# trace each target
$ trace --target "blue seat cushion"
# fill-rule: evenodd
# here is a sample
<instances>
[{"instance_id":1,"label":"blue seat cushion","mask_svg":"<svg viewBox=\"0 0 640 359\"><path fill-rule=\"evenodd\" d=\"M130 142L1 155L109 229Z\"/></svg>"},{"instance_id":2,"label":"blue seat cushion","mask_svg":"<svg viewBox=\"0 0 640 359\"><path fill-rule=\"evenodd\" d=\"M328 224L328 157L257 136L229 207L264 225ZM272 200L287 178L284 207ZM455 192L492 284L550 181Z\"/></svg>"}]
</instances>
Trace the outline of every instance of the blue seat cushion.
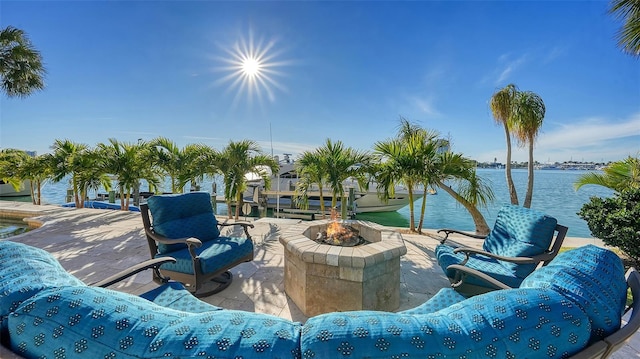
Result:
<instances>
[{"instance_id":1,"label":"blue seat cushion","mask_svg":"<svg viewBox=\"0 0 640 359\"><path fill-rule=\"evenodd\" d=\"M218 238L220 234L213 211L209 194L205 192L190 192L190 193L171 195L156 195L149 198L147 202L150 211L152 215L153 227L156 233L167 238L172 239L187 238L192 237L204 242ZM165 254L181 249L186 248L186 244L175 244L169 245L158 243L158 253Z\"/></svg>"},{"instance_id":2,"label":"blue seat cushion","mask_svg":"<svg viewBox=\"0 0 640 359\"><path fill-rule=\"evenodd\" d=\"M301 343L302 358L481 358L530 358L534 357L555 358L567 357L584 347L589 339L590 325L587 316L580 308L555 291L535 288L496 291L473 297L452 306L433 313L408 315L403 313L391 313L368 311L329 313L310 318L303 327Z\"/></svg>"},{"instance_id":3,"label":"blue seat cushion","mask_svg":"<svg viewBox=\"0 0 640 359\"><path fill-rule=\"evenodd\" d=\"M478 270L514 288L518 287L522 279L515 276L514 272L502 265L498 260L488 257L480 255L472 255L464 266ZM450 246L441 244L437 246L435 251L437 260L448 278L455 278L456 271L451 269L447 269L449 265L458 264L464 260L465 256L463 253L453 253L454 248ZM465 283L486 287L488 283L473 276L466 276Z\"/></svg>"},{"instance_id":4,"label":"blue seat cushion","mask_svg":"<svg viewBox=\"0 0 640 359\"><path fill-rule=\"evenodd\" d=\"M627 288L623 264L619 257L609 250L591 245L588 245L561 253L546 266L535 271L522 282L521 288L549 288L559 292L573 303L582 308L588 315L592 326L591 341L597 341L611 334L620 327L622 313L625 307Z\"/></svg>"},{"instance_id":5,"label":"blue seat cushion","mask_svg":"<svg viewBox=\"0 0 640 359\"><path fill-rule=\"evenodd\" d=\"M219 237L204 243L201 247L196 249L196 253L200 258L201 269L203 273L209 273L217 271L221 268L228 267L242 258L251 255L254 249L252 241L248 239L239 237ZM176 259L176 263L165 263L160 268L183 273L194 274L192 258L187 248L186 248L166 254L158 254L155 258L166 257L172 257Z\"/></svg>"},{"instance_id":6,"label":"blue seat cushion","mask_svg":"<svg viewBox=\"0 0 640 359\"><path fill-rule=\"evenodd\" d=\"M140 297L150 301L161 306L176 310L194 313L200 313L204 312L222 310L222 308L207 303L193 296L181 283L173 281L162 285L148 292L141 294Z\"/></svg>"},{"instance_id":7,"label":"blue seat cushion","mask_svg":"<svg viewBox=\"0 0 640 359\"><path fill-rule=\"evenodd\" d=\"M397 313L404 314L427 314L432 313L451 306L461 302L467 298L456 291L452 288L442 288L432 297L427 301L421 305L411 309L399 312Z\"/></svg>"},{"instance_id":8,"label":"blue seat cushion","mask_svg":"<svg viewBox=\"0 0 640 359\"><path fill-rule=\"evenodd\" d=\"M40 291L49 288L69 285L80 286L85 284L67 272L51 254L41 249L20 243L4 240L0 240L0 333L6 329L6 320L9 313L14 310L25 300L36 294Z\"/></svg>"},{"instance_id":9,"label":"blue seat cushion","mask_svg":"<svg viewBox=\"0 0 640 359\"><path fill-rule=\"evenodd\" d=\"M483 250L499 255L509 257L532 256L544 253L549 249L557 223L556 219L536 210L513 205L504 205L498 213L495 225L483 243ZM538 264L516 264L504 261L499 262L514 274L517 278L523 279L535 269Z\"/></svg>"},{"instance_id":10,"label":"blue seat cushion","mask_svg":"<svg viewBox=\"0 0 640 359\"><path fill-rule=\"evenodd\" d=\"M300 324L270 315L230 310L213 311L202 313L188 313L165 308L138 297L102 288L69 286L44 290L21 304L9 317L10 348L17 354L31 358L159 358L163 357L176 358L294 358L299 349Z\"/></svg>"}]
</instances>

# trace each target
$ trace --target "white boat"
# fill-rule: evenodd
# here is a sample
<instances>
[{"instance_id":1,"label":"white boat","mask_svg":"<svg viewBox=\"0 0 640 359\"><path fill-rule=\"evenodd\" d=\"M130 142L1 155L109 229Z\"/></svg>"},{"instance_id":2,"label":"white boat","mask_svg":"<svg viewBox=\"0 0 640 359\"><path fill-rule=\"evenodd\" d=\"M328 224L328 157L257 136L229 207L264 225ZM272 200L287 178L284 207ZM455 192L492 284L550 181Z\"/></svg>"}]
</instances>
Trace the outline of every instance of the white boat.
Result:
<instances>
[{"instance_id":1,"label":"white boat","mask_svg":"<svg viewBox=\"0 0 640 359\"><path fill-rule=\"evenodd\" d=\"M259 175L255 173L251 173L246 176L249 183L249 188L245 195L246 201L257 203L261 201L266 202L267 208L272 209L288 209L297 207L292 202L296 194L295 191L298 178L293 162L285 154L285 158L280 164L280 169L278 177L272 176L270 189L265 189L264 184ZM376 183L370 183L368 190L362 190L355 179L349 179L343 183L345 190L345 196L349 196L349 188L354 188L355 202L355 213L384 212L396 211L408 205L409 201L408 191L401 187L396 187L394 196L385 201L379 198L376 188ZM308 191L308 199L309 209L316 210L320 208L319 191L317 186ZM332 193L330 189L323 188L323 197L327 212L331 207ZM423 197L422 191L414 191L413 196L414 201ZM342 201L338 198L338 208Z\"/></svg>"},{"instance_id":2,"label":"white boat","mask_svg":"<svg viewBox=\"0 0 640 359\"><path fill-rule=\"evenodd\" d=\"M0 197L11 197L26 196L30 196L30 181L26 180L22 182L22 186L20 191L16 191L11 184L5 182L0 179Z\"/></svg>"}]
</instances>

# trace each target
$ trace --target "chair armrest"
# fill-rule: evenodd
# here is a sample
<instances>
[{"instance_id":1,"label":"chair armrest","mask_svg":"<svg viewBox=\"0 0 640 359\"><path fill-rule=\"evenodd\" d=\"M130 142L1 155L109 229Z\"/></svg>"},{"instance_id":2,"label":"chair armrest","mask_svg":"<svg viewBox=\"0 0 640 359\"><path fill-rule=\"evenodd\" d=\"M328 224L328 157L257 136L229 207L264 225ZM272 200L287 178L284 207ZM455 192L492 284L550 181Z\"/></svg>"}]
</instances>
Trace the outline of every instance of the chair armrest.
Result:
<instances>
[{"instance_id":1,"label":"chair armrest","mask_svg":"<svg viewBox=\"0 0 640 359\"><path fill-rule=\"evenodd\" d=\"M180 238L176 239L170 239L166 237L162 236L158 234L153 230L151 231L146 231L147 235L157 242L168 245L173 244L185 244L189 247L193 247L198 248L203 244L199 239L191 237Z\"/></svg>"},{"instance_id":2,"label":"chair armrest","mask_svg":"<svg viewBox=\"0 0 640 359\"><path fill-rule=\"evenodd\" d=\"M480 271L461 265L454 264L447 267L447 270L455 270L466 275L471 275L486 282L491 285L498 289L512 289L512 288ZM452 284L454 288L462 283L462 280Z\"/></svg>"},{"instance_id":3,"label":"chair armrest","mask_svg":"<svg viewBox=\"0 0 640 359\"><path fill-rule=\"evenodd\" d=\"M498 255L478 249L465 247L463 248L458 248L454 249L453 253L458 253L462 252L468 257L476 254L481 255L500 260L518 264L534 264L552 258L552 254L547 253L534 256L530 257L506 257Z\"/></svg>"},{"instance_id":4,"label":"chair armrest","mask_svg":"<svg viewBox=\"0 0 640 359\"><path fill-rule=\"evenodd\" d=\"M226 223L220 223L219 221L218 225L221 227L234 226L242 226L246 236L249 239L251 239L251 235L249 233L248 228L253 228L255 227L252 223L243 221L238 221L240 222Z\"/></svg>"},{"instance_id":5,"label":"chair armrest","mask_svg":"<svg viewBox=\"0 0 640 359\"><path fill-rule=\"evenodd\" d=\"M444 232L445 234L444 238L439 242L443 245L448 238L448 235L452 233L458 234L473 238L480 239L485 239L487 235L480 235L472 234L465 232L452 229L450 229L445 228L437 231L437 233L439 233Z\"/></svg>"},{"instance_id":6,"label":"chair armrest","mask_svg":"<svg viewBox=\"0 0 640 359\"><path fill-rule=\"evenodd\" d=\"M163 257L161 258L151 259L134 266L125 270L119 272L109 277L94 283L90 285L94 286L103 287L107 287L118 282L134 275L142 271L149 269L158 269L162 264L167 263L174 263L177 261L173 258L169 257Z\"/></svg>"}]
</instances>

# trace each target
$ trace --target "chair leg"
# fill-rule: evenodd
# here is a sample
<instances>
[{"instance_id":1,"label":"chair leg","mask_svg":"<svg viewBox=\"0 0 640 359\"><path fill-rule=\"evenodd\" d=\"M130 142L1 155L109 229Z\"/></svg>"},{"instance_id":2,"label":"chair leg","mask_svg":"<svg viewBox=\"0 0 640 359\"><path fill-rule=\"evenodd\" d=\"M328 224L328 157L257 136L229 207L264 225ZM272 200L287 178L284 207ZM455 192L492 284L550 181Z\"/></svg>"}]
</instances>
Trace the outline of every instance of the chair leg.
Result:
<instances>
[{"instance_id":1,"label":"chair leg","mask_svg":"<svg viewBox=\"0 0 640 359\"><path fill-rule=\"evenodd\" d=\"M202 284L198 290L192 294L198 298L205 297L215 294L225 289L232 283L233 277L232 273L230 271L226 271L207 282L202 283Z\"/></svg>"}]
</instances>

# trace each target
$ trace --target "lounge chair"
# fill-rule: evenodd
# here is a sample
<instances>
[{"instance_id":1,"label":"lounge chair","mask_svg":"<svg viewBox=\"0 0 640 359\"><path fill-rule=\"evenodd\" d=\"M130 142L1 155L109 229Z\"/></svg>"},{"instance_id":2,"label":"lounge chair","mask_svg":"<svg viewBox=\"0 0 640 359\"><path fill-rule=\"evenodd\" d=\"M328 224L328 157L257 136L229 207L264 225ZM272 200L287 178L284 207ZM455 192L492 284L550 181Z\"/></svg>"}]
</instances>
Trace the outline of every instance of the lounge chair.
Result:
<instances>
[{"instance_id":1,"label":"lounge chair","mask_svg":"<svg viewBox=\"0 0 640 359\"><path fill-rule=\"evenodd\" d=\"M253 260L254 248L248 228L253 228L252 224L245 222L219 223L214 216L209 193L204 192L193 192L176 195L158 195L150 197L145 204L140 206L144 228L152 258L173 257L177 262L164 264L153 274L154 282L163 283L166 277L182 283L197 296L207 296L218 292L229 286L233 277L228 270L241 263ZM236 225L244 229L244 237L234 235L230 236L221 236L220 227Z\"/></svg>"},{"instance_id":2,"label":"lounge chair","mask_svg":"<svg viewBox=\"0 0 640 359\"><path fill-rule=\"evenodd\" d=\"M499 212L494 226L488 236L481 236L450 229L441 229L437 233L445 233L444 237L436 248L436 255L438 262L456 290L468 296L478 294L497 289L515 288L540 265L544 266L557 255L566 235L568 228L558 224L556 219L536 210L513 205L504 205ZM456 248L445 243L451 233L484 240L482 249L464 247Z\"/></svg>"}]
</instances>

